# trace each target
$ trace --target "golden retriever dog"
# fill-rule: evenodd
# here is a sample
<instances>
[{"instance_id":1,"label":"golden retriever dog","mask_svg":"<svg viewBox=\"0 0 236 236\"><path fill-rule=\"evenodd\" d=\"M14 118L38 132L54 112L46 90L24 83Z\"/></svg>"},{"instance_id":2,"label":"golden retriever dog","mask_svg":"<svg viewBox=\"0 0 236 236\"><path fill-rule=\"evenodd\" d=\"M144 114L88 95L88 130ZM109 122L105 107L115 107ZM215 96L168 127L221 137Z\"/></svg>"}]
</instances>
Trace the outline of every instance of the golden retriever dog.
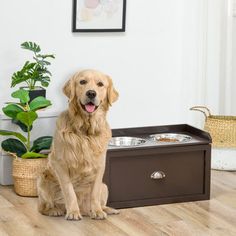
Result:
<instances>
[{"instance_id":1,"label":"golden retriever dog","mask_svg":"<svg viewBox=\"0 0 236 236\"><path fill-rule=\"evenodd\" d=\"M39 200L38 205L39 212L45 215L52 216L58 216L65 215L66 220L78 220L82 219L82 215L89 216L93 219L105 219L108 214L118 214L118 211L106 206L108 195L108 190L106 185L102 181L105 168L105 159L108 143L111 136L111 131L106 119L106 115L109 108L118 98L118 93L113 86L112 81L109 76L94 70L85 70L75 74L64 86L63 91L69 99L69 108L60 115L58 119L52 146L48 159L48 165L46 169L39 178L37 183Z\"/></svg>"}]
</instances>

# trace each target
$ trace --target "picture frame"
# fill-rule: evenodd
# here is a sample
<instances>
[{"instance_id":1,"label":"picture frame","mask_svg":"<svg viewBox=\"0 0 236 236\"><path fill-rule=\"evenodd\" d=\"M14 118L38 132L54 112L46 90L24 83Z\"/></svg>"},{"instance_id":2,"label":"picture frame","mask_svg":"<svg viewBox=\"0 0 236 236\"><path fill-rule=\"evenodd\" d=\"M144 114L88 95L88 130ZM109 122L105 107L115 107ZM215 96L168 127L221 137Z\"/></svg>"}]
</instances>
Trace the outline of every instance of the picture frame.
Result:
<instances>
[{"instance_id":1,"label":"picture frame","mask_svg":"<svg viewBox=\"0 0 236 236\"><path fill-rule=\"evenodd\" d=\"M126 0L73 0L72 28L72 32L125 32L126 8Z\"/></svg>"}]
</instances>

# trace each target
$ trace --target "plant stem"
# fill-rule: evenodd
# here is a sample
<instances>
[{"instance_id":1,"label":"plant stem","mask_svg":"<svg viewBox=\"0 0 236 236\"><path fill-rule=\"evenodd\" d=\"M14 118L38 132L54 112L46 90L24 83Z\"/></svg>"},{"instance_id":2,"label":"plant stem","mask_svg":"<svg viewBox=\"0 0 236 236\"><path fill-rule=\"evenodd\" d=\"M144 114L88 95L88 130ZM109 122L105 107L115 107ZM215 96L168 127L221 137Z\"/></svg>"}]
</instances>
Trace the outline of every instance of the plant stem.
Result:
<instances>
[{"instance_id":1,"label":"plant stem","mask_svg":"<svg viewBox=\"0 0 236 236\"><path fill-rule=\"evenodd\" d=\"M30 87L30 85L29 81L26 80L25 82L26 82L28 87Z\"/></svg>"},{"instance_id":2,"label":"plant stem","mask_svg":"<svg viewBox=\"0 0 236 236\"><path fill-rule=\"evenodd\" d=\"M34 81L33 86L35 88L36 81Z\"/></svg>"},{"instance_id":3,"label":"plant stem","mask_svg":"<svg viewBox=\"0 0 236 236\"><path fill-rule=\"evenodd\" d=\"M30 148L30 128L31 127L27 126L27 149L29 152Z\"/></svg>"},{"instance_id":4,"label":"plant stem","mask_svg":"<svg viewBox=\"0 0 236 236\"><path fill-rule=\"evenodd\" d=\"M34 82L32 78L30 81L30 88L29 86L30 90L32 90L34 89Z\"/></svg>"}]
</instances>

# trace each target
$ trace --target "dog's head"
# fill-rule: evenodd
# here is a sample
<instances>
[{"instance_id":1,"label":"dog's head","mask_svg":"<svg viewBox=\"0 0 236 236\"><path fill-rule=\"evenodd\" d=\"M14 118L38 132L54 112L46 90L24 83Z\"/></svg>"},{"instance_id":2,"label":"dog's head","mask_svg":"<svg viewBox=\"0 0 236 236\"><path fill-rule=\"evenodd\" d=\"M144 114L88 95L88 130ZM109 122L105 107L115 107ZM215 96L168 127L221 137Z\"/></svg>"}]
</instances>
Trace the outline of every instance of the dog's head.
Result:
<instances>
[{"instance_id":1,"label":"dog's head","mask_svg":"<svg viewBox=\"0 0 236 236\"><path fill-rule=\"evenodd\" d=\"M102 109L106 111L112 104L114 102L118 99L118 93L113 86L112 81L110 77L98 71L92 70L84 70L77 73L64 85L63 91L68 98L70 105L74 111L78 110L82 110L83 114L91 115L95 114L97 110Z\"/></svg>"}]
</instances>

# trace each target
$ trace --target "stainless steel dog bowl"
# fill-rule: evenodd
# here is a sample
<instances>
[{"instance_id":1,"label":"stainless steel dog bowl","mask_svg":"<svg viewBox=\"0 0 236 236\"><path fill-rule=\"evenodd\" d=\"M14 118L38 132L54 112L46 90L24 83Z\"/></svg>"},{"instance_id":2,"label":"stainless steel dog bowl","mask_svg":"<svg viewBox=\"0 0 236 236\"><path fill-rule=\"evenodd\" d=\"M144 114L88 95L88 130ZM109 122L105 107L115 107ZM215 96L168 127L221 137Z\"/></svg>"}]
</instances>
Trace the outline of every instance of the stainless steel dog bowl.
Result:
<instances>
[{"instance_id":1,"label":"stainless steel dog bowl","mask_svg":"<svg viewBox=\"0 0 236 236\"><path fill-rule=\"evenodd\" d=\"M150 137L154 139L154 141L160 142L163 143L181 143L188 142L192 140L192 137L188 135L175 133L161 133L163 134L158 134L150 135Z\"/></svg>"},{"instance_id":2,"label":"stainless steel dog bowl","mask_svg":"<svg viewBox=\"0 0 236 236\"><path fill-rule=\"evenodd\" d=\"M133 137L114 137L110 140L109 145L110 146L123 147L127 147L138 146L143 144L146 143L146 140L141 138Z\"/></svg>"}]
</instances>

